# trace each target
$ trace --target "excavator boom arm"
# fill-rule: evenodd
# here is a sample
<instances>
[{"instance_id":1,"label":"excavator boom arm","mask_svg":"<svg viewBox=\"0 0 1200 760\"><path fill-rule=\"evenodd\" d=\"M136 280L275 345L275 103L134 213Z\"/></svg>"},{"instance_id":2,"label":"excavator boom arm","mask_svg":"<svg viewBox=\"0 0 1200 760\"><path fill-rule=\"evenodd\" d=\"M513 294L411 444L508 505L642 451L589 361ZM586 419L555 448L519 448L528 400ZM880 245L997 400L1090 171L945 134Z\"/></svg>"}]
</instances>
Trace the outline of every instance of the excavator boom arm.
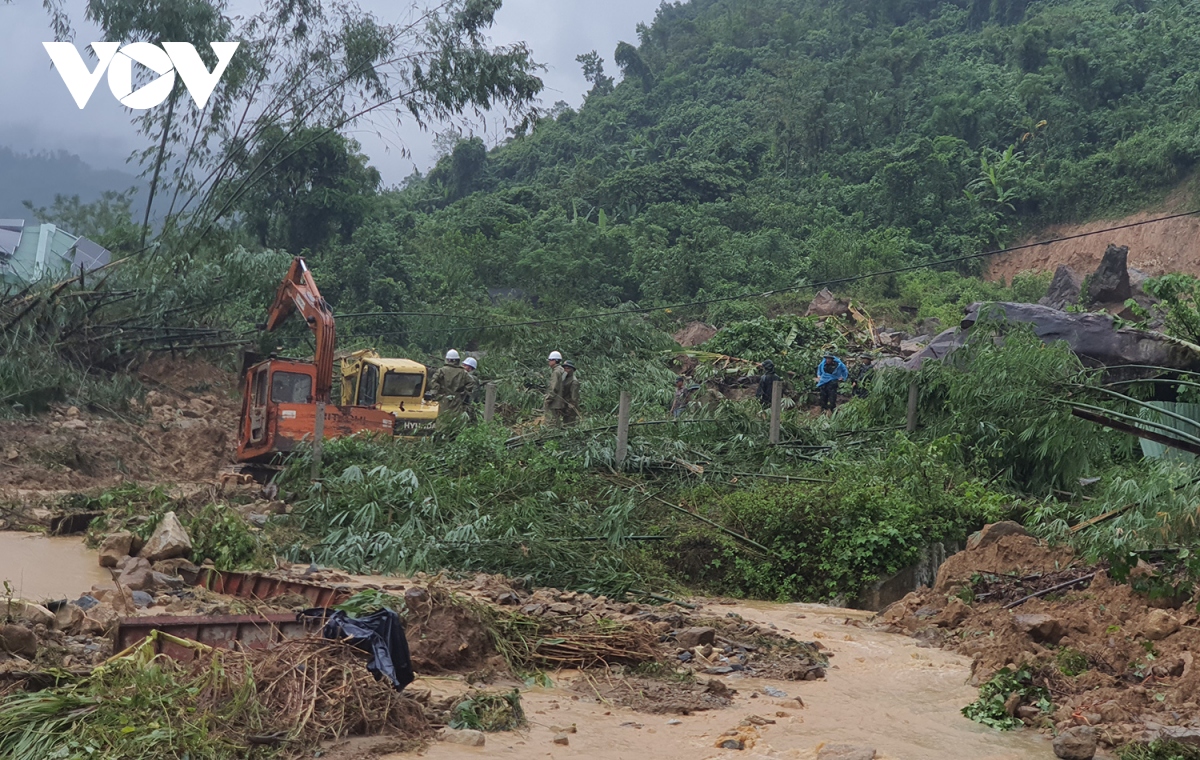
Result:
<instances>
[{"instance_id":1,"label":"excavator boom arm","mask_svg":"<svg viewBox=\"0 0 1200 760\"><path fill-rule=\"evenodd\" d=\"M296 257L279 287L269 312L266 327L268 331L275 329L294 312L298 312L314 333L315 345L314 361L316 368L316 380L314 390L314 402L328 403L331 399L335 338L333 310L321 295L303 258Z\"/></svg>"}]
</instances>

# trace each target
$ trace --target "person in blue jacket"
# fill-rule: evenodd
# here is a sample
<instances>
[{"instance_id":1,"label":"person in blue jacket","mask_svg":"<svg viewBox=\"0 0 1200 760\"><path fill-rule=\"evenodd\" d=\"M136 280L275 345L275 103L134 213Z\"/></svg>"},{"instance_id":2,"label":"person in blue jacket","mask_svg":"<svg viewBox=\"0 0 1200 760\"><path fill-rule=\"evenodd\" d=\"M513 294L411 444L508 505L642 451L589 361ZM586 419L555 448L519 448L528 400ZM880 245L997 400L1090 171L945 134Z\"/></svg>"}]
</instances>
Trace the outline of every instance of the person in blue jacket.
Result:
<instances>
[{"instance_id":1,"label":"person in blue jacket","mask_svg":"<svg viewBox=\"0 0 1200 760\"><path fill-rule=\"evenodd\" d=\"M846 366L840 358L827 354L819 364L817 368L816 382L819 393L821 409L833 411L836 407L837 402L839 382L848 378L849 374Z\"/></svg>"}]
</instances>

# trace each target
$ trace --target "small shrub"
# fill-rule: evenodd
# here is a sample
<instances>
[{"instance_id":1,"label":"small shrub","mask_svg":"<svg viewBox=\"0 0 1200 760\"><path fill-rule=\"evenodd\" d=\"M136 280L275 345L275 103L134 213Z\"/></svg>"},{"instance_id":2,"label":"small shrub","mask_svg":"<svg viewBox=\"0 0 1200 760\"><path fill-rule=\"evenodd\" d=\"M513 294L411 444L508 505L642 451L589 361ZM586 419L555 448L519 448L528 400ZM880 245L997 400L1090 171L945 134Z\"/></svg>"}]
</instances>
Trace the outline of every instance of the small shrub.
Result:
<instances>
[{"instance_id":1,"label":"small shrub","mask_svg":"<svg viewBox=\"0 0 1200 760\"><path fill-rule=\"evenodd\" d=\"M522 727L527 723L521 702L519 691L515 689L508 693L479 692L457 702L452 709L449 727L457 729L471 729L489 732L507 731Z\"/></svg>"},{"instance_id":2,"label":"small shrub","mask_svg":"<svg viewBox=\"0 0 1200 760\"><path fill-rule=\"evenodd\" d=\"M1056 655L1056 661L1060 672L1069 677L1075 677L1085 672L1090 668L1090 664L1086 656L1082 652L1068 647L1063 647Z\"/></svg>"},{"instance_id":3,"label":"small shrub","mask_svg":"<svg viewBox=\"0 0 1200 760\"><path fill-rule=\"evenodd\" d=\"M1044 713L1048 713L1052 707L1047 689L1033 685L1031 671L1024 669L1015 672L1005 667L995 674L980 690L978 699L961 710L962 714L973 721L1002 730L1010 730L1024 726L1021 720L1008 714L1005 709L1005 703L1013 693L1021 695L1021 701L1038 707Z\"/></svg>"}]
</instances>

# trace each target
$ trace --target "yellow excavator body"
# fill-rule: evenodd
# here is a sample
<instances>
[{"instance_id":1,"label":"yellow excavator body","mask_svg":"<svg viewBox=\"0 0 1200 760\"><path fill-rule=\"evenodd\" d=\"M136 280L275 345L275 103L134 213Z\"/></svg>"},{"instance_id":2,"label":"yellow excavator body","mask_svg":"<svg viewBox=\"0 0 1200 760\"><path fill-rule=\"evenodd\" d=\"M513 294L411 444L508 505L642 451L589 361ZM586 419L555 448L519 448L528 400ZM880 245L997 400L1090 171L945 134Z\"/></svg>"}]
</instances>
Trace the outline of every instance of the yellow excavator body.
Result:
<instances>
[{"instance_id":1,"label":"yellow excavator body","mask_svg":"<svg viewBox=\"0 0 1200 760\"><path fill-rule=\"evenodd\" d=\"M423 399L429 378L425 365L406 359L381 357L373 348L357 351L342 359L341 369L342 373L341 394L342 403L375 408L395 414L394 434L399 437L416 438L432 434L438 413L438 403Z\"/></svg>"}]
</instances>

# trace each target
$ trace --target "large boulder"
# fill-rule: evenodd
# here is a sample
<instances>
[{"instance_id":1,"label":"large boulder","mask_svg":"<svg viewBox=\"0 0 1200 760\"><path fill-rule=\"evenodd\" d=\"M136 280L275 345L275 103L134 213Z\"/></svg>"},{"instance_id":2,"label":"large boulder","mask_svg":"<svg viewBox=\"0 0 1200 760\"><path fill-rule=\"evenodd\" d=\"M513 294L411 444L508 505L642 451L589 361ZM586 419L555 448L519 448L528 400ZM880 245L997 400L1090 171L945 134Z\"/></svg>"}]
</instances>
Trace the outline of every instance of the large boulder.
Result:
<instances>
[{"instance_id":1,"label":"large boulder","mask_svg":"<svg viewBox=\"0 0 1200 760\"><path fill-rule=\"evenodd\" d=\"M1128 247L1109 244L1098 268L1088 279L1088 299L1091 304L1105 304L1122 303L1131 297L1133 293L1127 266Z\"/></svg>"},{"instance_id":2,"label":"large boulder","mask_svg":"<svg viewBox=\"0 0 1200 760\"><path fill-rule=\"evenodd\" d=\"M128 531L121 531L105 536L99 548L99 563L101 567L111 568L115 567L126 557L136 554L141 547L142 542L138 537Z\"/></svg>"},{"instance_id":3,"label":"large boulder","mask_svg":"<svg viewBox=\"0 0 1200 760\"><path fill-rule=\"evenodd\" d=\"M938 335L921 351L910 358L904 366L909 369L919 369L927 359L941 360L966 343L974 326L983 317L1015 323L1032 325L1035 334L1048 345L1063 339L1085 365L1093 367L1128 365L1149 365L1189 370L1200 368L1200 353L1188 346L1158 333L1126 328L1115 329L1113 317L1107 314L1069 313L1038 304L997 302L971 304L958 328L950 329Z\"/></svg>"},{"instance_id":4,"label":"large boulder","mask_svg":"<svg viewBox=\"0 0 1200 760\"><path fill-rule=\"evenodd\" d=\"M147 559L150 563L187 556L191 551L192 547L190 538L187 532L179 521L174 511L166 513L150 539L139 553L139 557Z\"/></svg>"},{"instance_id":5,"label":"large boulder","mask_svg":"<svg viewBox=\"0 0 1200 760\"><path fill-rule=\"evenodd\" d=\"M1062 732L1053 742L1053 750L1057 758L1061 760L1092 760L1096 752L1098 739L1095 729L1090 726L1078 726Z\"/></svg>"},{"instance_id":6,"label":"large boulder","mask_svg":"<svg viewBox=\"0 0 1200 760\"><path fill-rule=\"evenodd\" d=\"M1066 265L1061 265L1056 270L1045 297L1040 300L1039 304L1062 310L1079 302L1083 284L1082 278L1070 267Z\"/></svg>"},{"instance_id":7,"label":"large boulder","mask_svg":"<svg viewBox=\"0 0 1200 760\"><path fill-rule=\"evenodd\" d=\"M55 625L55 615L47 608L33 602L14 598L0 601L0 618L13 621L22 620L34 624L41 624L51 628Z\"/></svg>"},{"instance_id":8,"label":"large boulder","mask_svg":"<svg viewBox=\"0 0 1200 760\"><path fill-rule=\"evenodd\" d=\"M0 650L31 659L37 654L38 643L37 638L33 631L20 625L12 624L0 625Z\"/></svg>"},{"instance_id":9,"label":"large boulder","mask_svg":"<svg viewBox=\"0 0 1200 760\"><path fill-rule=\"evenodd\" d=\"M132 557L122 563L121 570L117 580L122 585L134 591L144 591L153 590L156 585L152 568L150 563L145 557Z\"/></svg>"},{"instance_id":10,"label":"large boulder","mask_svg":"<svg viewBox=\"0 0 1200 760\"><path fill-rule=\"evenodd\" d=\"M832 292L827 289L823 289L812 300L806 312L805 316L829 317L834 316L839 317L849 315L849 304L836 298Z\"/></svg>"},{"instance_id":11,"label":"large boulder","mask_svg":"<svg viewBox=\"0 0 1200 760\"><path fill-rule=\"evenodd\" d=\"M1026 536L1030 535L1024 527L1013 521L1002 521L986 525L978 532L970 536L967 543L967 550L979 550L996 543L1006 536L1013 535Z\"/></svg>"}]
</instances>

